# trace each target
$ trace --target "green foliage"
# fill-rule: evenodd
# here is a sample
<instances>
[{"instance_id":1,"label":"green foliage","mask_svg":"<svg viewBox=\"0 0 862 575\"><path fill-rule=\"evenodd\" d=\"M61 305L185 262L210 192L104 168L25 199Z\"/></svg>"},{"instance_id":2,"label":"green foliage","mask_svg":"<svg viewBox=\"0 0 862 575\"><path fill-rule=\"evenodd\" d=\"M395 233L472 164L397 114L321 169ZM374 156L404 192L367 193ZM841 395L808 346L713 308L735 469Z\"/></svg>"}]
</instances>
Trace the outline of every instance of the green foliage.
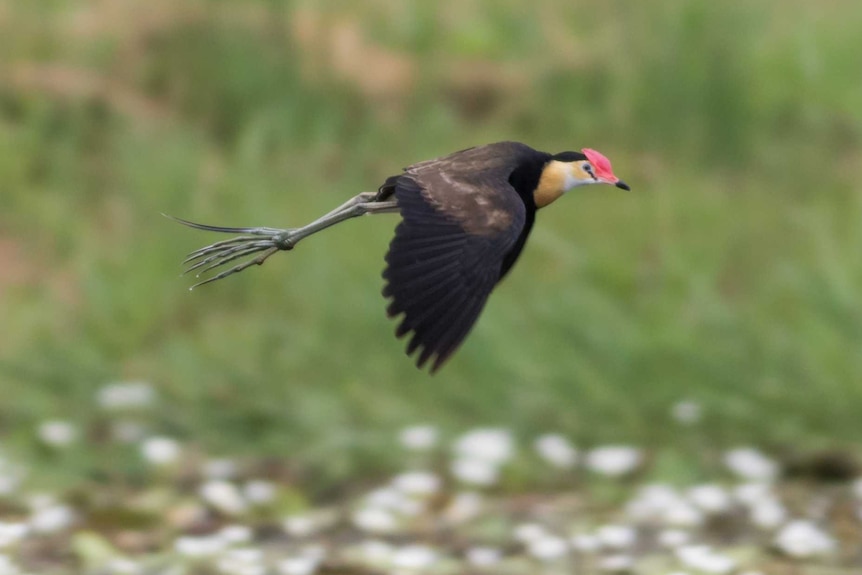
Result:
<instances>
[{"instance_id":1,"label":"green foliage","mask_svg":"<svg viewBox=\"0 0 862 575\"><path fill-rule=\"evenodd\" d=\"M725 444L758 441L783 446L853 445L862 440L862 302L862 210L858 181L862 159L861 9L816 8L807 3L543 2L527 14L520 3L486 1L407 5L382 0L345 11L262 2L220 3L116 32L90 7L92 37L75 33L66 6L6 7L0 29L10 81L0 83L0 248L0 316L0 422L11 443L27 452L33 427L49 416L97 423L93 392L106 381L126 377L154 381L169 406L159 415L166 429L210 447L285 456L334 480L355 469L376 470L390 461L385 438L401 425L430 420L453 430L480 423L500 423L528 431L564 430L582 443L625 441L657 446L680 444L679 429L668 422L668 407L683 397L704 403L709 441ZM188 294L189 278L176 278L183 254L213 239L162 219L160 211L213 224L291 226L303 223L415 161L496 139L518 139L552 152L590 145L606 152L634 192L609 189L573 194L543 213L519 267L494 295L479 325L453 361L433 379L412 367L385 316L379 273L396 218L383 216L348 223L239 276ZM361 43L338 57L336 44L356 29ZM323 22L302 40L303 13ZM393 80L386 74L400 65L413 72ZM44 81L20 80L25 67Z\"/></svg>"}]
</instances>

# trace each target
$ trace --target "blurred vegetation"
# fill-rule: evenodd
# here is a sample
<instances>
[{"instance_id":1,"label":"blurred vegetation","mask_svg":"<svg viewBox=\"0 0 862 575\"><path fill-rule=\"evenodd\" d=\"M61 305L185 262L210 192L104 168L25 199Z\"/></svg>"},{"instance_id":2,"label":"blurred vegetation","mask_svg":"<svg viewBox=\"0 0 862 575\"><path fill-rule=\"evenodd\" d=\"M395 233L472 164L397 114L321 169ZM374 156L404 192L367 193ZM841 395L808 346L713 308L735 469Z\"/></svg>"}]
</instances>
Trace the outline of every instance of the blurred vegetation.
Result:
<instances>
[{"instance_id":1,"label":"blurred vegetation","mask_svg":"<svg viewBox=\"0 0 862 575\"><path fill-rule=\"evenodd\" d=\"M142 378L155 383L165 401L160 428L209 449L276 456L329 482L389 465L392 430L410 423L432 421L452 430L475 424L504 424L523 432L562 431L583 445L618 441L673 448L688 441L666 416L672 403L688 397L704 404L703 440L722 445L752 442L783 450L846 447L862 442L862 187L862 9L850 2L534 2L475 0L420 2L125 1L65 2L0 2L0 318L0 426L4 445L50 467L58 462L35 447L32 429L46 418L72 419L96 433L101 423L93 392L109 380ZM161 218L160 211L212 224L286 226L302 224L414 161L501 139L520 140L550 152L592 146L607 153L633 193L608 188L573 194L543 213L517 269L494 294L477 328L451 363L432 379L404 357L380 295L383 258L397 218L384 215L344 224L241 276L189 293L178 264L185 253L214 239ZM102 452L82 449L57 468L73 477L138 463L106 460Z\"/></svg>"}]
</instances>

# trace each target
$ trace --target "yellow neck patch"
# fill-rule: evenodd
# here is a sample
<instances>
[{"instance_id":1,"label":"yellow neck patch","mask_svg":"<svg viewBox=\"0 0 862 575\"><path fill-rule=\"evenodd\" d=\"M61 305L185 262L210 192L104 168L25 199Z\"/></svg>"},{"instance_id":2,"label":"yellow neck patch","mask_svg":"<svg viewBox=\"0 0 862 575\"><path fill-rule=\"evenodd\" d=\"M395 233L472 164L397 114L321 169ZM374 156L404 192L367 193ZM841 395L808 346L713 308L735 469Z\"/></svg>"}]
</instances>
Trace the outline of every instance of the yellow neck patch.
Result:
<instances>
[{"instance_id":1,"label":"yellow neck patch","mask_svg":"<svg viewBox=\"0 0 862 575\"><path fill-rule=\"evenodd\" d=\"M544 168L537 187L534 192L534 201L538 209L539 208L545 207L560 197L567 189L566 185L571 177L571 164L566 162L562 162L555 160L551 160Z\"/></svg>"}]
</instances>

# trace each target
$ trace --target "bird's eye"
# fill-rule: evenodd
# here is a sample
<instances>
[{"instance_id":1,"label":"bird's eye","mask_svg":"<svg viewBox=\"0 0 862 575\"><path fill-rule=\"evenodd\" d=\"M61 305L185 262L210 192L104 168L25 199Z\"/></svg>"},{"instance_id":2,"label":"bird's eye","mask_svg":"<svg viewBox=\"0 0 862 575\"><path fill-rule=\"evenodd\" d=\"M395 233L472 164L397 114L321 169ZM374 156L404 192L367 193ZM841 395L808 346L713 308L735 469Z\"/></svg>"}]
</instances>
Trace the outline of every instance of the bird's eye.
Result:
<instances>
[{"instance_id":1,"label":"bird's eye","mask_svg":"<svg viewBox=\"0 0 862 575\"><path fill-rule=\"evenodd\" d=\"M582 166L583 170L588 174L594 179L596 179L596 177L593 171L593 169L592 165L588 163L584 163Z\"/></svg>"}]
</instances>

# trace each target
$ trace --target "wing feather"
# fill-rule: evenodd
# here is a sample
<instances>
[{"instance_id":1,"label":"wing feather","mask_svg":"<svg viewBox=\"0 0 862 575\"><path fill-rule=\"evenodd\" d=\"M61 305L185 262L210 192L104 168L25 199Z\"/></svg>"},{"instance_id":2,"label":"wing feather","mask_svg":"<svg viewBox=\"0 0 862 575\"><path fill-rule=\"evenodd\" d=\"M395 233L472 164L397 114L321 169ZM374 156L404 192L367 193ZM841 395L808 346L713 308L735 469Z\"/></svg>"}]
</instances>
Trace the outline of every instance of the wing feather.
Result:
<instances>
[{"instance_id":1,"label":"wing feather","mask_svg":"<svg viewBox=\"0 0 862 575\"><path fill-rule=\"evenodd\" d=\"M396 331L398 338L412 333L406 350L409 356L418 351L417 364L421 368L432 359L431 372L436 371L458 348L475 324L491 292L500 278L504 259L525 231L526 209L524 203L507 181L517 160L516 153L524 153L523 148L500 150L487 147L471 149L453 156L411 166L400 178L387 180L387 185L392 186L402 217L386 257L387 267L383 274L386 284L382 293L391 299L387 312L392 316L404 315Z\"/></svg>"}]
</instances>

